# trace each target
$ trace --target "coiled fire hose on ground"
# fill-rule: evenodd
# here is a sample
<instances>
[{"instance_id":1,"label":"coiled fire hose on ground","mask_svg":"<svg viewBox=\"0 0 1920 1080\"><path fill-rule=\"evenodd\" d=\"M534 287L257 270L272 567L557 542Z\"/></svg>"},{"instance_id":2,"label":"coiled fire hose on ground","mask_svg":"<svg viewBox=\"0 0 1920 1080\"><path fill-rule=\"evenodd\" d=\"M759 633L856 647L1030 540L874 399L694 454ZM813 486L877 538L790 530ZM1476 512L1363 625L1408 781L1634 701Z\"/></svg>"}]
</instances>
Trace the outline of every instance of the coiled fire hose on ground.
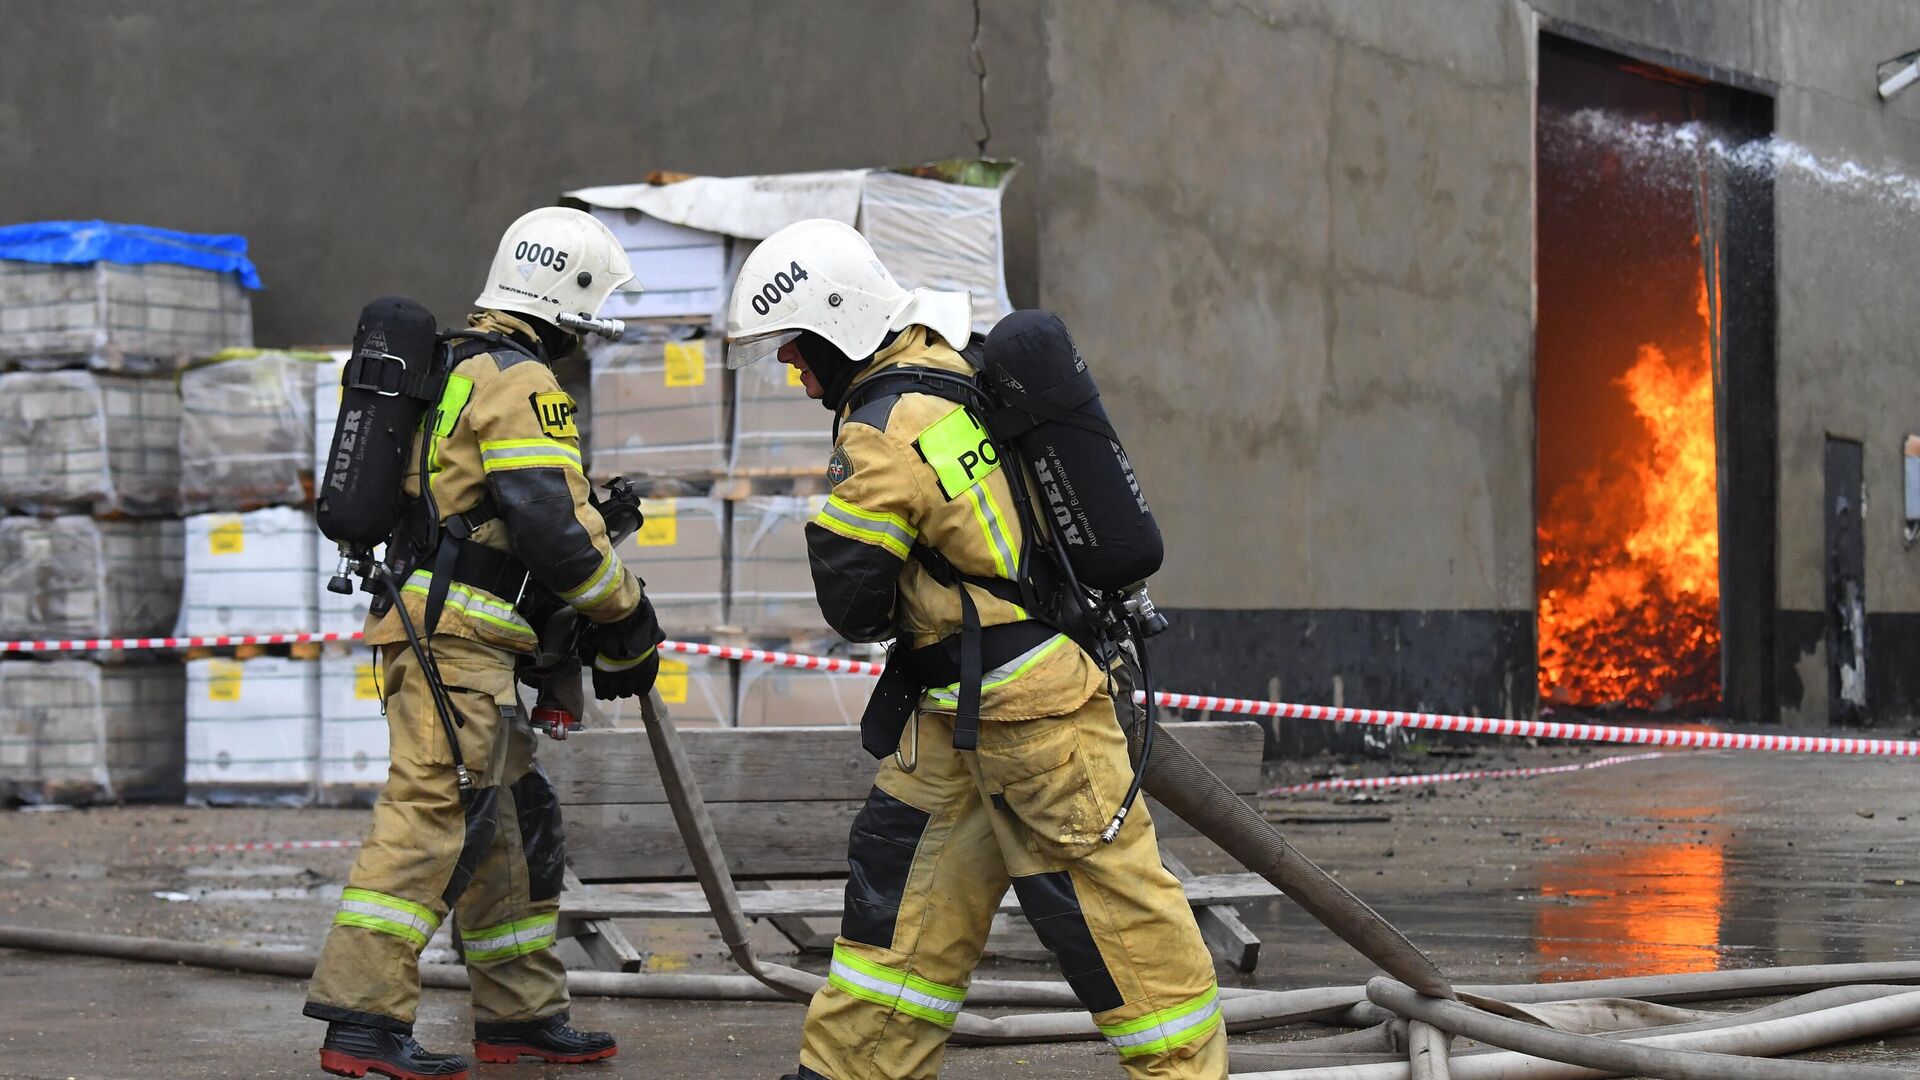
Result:
<instances>
[{"instance_id":1,"label":"coiled fire hose on ground","mask_svg":"<svg viewBox=\"0 0 1920 1080\"><path fill-rule=\"evenodd\" d=\"M1164 730L1153 746L1144 789L1276 886L1399 981L1379 977L1365 988L1322 988L1288 991L1222 989L1222 1010L1229 1032L1311 1021L1373 1028L1330 1037L1232 1051L1238 1080L1552 1080L1630 1074L1679 1080L1878 1080L1916 1073L1870 1065L1783 1061L1741 1055L1783 1054L1920 1026L1920 993L1894 984L1920 984L1920 962L1897 962L1727 971L1551 984L1450 987L1437 968L1393 927L1295 850ZM570 973L569 988L577 994L653 998L805 1001L823 981L819 976L756 958L726 863L674 726L649 699L641 707L668 799L729 953L749 976ZM0 946L304 977L312 972L313 954L0 926ZM969 988L969 1004L1065 1007L1075 1011L993 1017L962 1013L953 1031L956 1043L1013 1043L1097 1039L1097 1030L1063 983L979 980ZM1730 1017L1666 1009L1659 1005L1810 991L1814 993ZM452 989L466 986L464 969L434 963L421 967L422 985ZM1471 1039L1485 1045L1448 1048L1452 1038Z\"/></svg>"}]
</instances>

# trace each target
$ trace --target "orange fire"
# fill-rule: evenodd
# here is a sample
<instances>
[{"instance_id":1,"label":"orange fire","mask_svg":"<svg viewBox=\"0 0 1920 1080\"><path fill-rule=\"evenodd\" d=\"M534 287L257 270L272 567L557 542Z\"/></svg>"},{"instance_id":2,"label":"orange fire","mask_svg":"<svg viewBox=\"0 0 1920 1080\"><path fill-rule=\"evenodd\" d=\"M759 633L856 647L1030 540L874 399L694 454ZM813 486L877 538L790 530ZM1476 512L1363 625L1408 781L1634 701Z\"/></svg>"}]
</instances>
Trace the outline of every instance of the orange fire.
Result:
<instances>
[{"instance_id":1,"label":"orange fire","mask_svg":"<svg viewBox=\"0 0 1920 1080\"><path fill-rule=\"evenodd\" d=\"M1590 469L1550 499L1538 528L1539 693L1542 703L1660 709L1713 704L1719 699L1718 539L1711 312L1703 273L1698 289L1699 345L1670 351L1651 343L1639 345L1635 363L1618 381L1646 435L1643 441L1617 454L1606 467Z\"/></svg>"}]
</instances>

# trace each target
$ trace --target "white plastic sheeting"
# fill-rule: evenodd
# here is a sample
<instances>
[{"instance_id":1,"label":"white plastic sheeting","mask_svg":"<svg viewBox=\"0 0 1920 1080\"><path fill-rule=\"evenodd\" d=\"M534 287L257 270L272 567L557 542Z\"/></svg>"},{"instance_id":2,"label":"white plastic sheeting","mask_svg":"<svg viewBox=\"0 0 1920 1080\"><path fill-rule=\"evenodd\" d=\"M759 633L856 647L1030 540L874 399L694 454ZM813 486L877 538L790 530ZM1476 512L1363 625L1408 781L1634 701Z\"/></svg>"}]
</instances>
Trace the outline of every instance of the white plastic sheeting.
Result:
<instances>
[{"instance_id":1,"label":"white plastic sheeting","mask_svg":"<svg viewBox=\"0 0 1920 1080\"><path fill-rule=\"evenodd\" d=\"M903 287L969 293L972 299L974 331L984 333L1012 310L1005 277L1000 188L975 186L882 171L869 173L862 193L860 227L878 257Z\"/></svg>"},{"instance_id":2,"label":"white plastic sheeting","mask_svg":"<svg viewBox=\"0 0 1920 1080\"><path fill-rule=\"evenodd\" d=\"M726 383L721 344L694 327L670 324L645 324L630 329L627 336L618 342L589 345L592 424L587 436L588 474L601 483L619 475L679 476L718 473L726 468L728 451Z\"/></svg>"},{"instance_id":3,"label":"white plastic sheeting","mask_svg":"<svg viewBox=\"0 0 1920 1080\"><path fill-rule=\"evenodd\" d=\"M72 511L95 513L166 514L177 511L181 478L179 448L181 410L179 394L172 380L98 374L85 371L23 371L0 375L0 506L33 513Z\"/></svg>"},{"instance_id":4,"label":"white plastic sheeting","mask_svg":"<svg viewBox=\"0 0 1920 1080\"><path fill-rule=\"evenodd\" d=\"M816 600L803 529L825 504L825 496L754 496L736 502L732 528L729 624L751 633L783 634L802 633L822 636L830 633Z\"/></svg>"},{"instance_id":5,"label":"white plastic sheeting","mask_svg":"<svg viewBox=\"0 0 1920 1080\"><path fill-rule=\"evenodd\" d=\"M819 172L733 177L693 177L673 182L599 186L565 192L566 196L597 208L637 210L671 224L755 240L764 239L787 225L810 218L831 218L852 225L858 215L865 170L839 170Z\"/></svg>"},{"instance_id":6,"label":"white plastic sheeting","mask_svg":"<svg viewBox=\"0 0 1920 1080\"><path fill-rule=\"evenodd\" d=\"M233 350L183 372L180 378L181 408L180 448L182 509L186 512L250 509L269 505L303 505L308 502L315 456L314 387L321 354L273 351Z\"/></svg>"},{"instance_id":7,"label":"white plastic sheeting","mask_svg":"<svg viewBox=\"0 0 1920 1080\"><path fill-rule=\"evenodd\" d=\"M0 798L34 802L84 803L123 800L173 800L181 793L184 727L183 670L177 663L110 665L81 660L0 661Z\"/></svg>"},{"instance_id":8,"label":"white plastic sheeting","mask_svg":"<svg viewBox=\"0 0 1920 1080\"><path fill-rule=\"evenodd\" d=\"M22 517L0 519L0 637L11 639L145 636L167 634L174 627L180 607L183 561L183 529L181 521L160 519L104 521L74 515L49 519Z\"/></svg>"}]
</instances>

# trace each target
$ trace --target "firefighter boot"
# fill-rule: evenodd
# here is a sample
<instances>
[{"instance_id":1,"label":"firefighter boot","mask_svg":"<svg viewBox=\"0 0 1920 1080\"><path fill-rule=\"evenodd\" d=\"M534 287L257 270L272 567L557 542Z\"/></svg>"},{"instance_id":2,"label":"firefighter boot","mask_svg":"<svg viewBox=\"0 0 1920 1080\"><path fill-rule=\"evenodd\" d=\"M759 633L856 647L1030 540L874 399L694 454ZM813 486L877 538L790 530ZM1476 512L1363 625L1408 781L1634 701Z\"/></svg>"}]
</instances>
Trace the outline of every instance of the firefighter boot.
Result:
<instances>
[{"instance_id":1,"label":"firefighter boot","mask_svg":"<svg viewBox=\"0 0 1920 1080\"><path fill-rule=\"evenodd\" d=\"M522 1057L533 1057L548 1063L575 1064L611 1058L617 1054L617 1044L609 1032L579 1032L567 1025L568 1014L564 1012L540 1020L512 1023L476 1023L474 1045L476 1057L480 1062L510 1064Z\"/></svg>"},{"instance_id":2,"label":"firefighter boot","mask_svg":"<svg viewBox=\"0 0 1920 1080\"><path fill-rule=\"evenodd\" d=\"M320 1053L320 1064L324 1071L338 1076L363 1077L371 1072L398 1080L466 1080L470 1072L466 1060L456 1055L432 1053L424 1049L408 1034L352 1023L330 1022Z\"/></svg>"}]
</instances>

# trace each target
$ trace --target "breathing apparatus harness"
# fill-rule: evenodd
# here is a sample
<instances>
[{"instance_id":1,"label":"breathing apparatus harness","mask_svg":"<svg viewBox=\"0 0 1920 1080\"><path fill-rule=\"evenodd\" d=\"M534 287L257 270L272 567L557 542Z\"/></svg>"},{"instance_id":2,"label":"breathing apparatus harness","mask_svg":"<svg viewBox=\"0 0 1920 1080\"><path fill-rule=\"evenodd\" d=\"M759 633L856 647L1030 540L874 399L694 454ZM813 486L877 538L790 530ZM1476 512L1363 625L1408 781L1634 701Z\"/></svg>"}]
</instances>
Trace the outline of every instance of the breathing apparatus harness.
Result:
<instances>
[{"instance_id":1,"label":"breathing apparatus harness","mask_svg":"<svg viewBox=\"0 0 1920 1080\"><path fill-rule=\"evenodd\" d=\"M1029 487L1031 464L1023 455L1006 456L1020 435L1045 422L1064 424L1099 435L1118 447L1118 437L1105 417L1057 405L1001 383L991 391L975 378L933 368L901 366L874 374L851 388L835 418L836 443L841 419L871 402L908 393L923 393L953 402L974 413L1002 460L1023 537L1013 580L965 573L935 549L917 541L909 552L935 582L958 592L962 613L962 630L945 641L915 650L901 636L893 647L861 722L863 747L877 759L896 752L906 724L926 687L957 684L953 746L966 752L977 749L986 637L969 585L1030 612L1030 622L991 627L1007 638L995 663L1015 656L1055 633L1064 634L1098 663L1115 698L1132 695L1114 686L1114 664L1131 663L1138 668L1146 695L1139 762L1144 763L1153 746L1156 712L1146 640L1168 628L1166 620L1154 608L1143 581L1127 589L1097 590L1082 583L1058 529L1043 526ZM1142 769L1137 764L1132 782L1100 838L1113 843L1141 788ZM980 340L977 336L963 353L978 369Z\"/></svg>"},{"instance_id":2,"label":"breathing apparatus harness","mask_svg":"<svg viewBox=\"0 0 1920 1080\"><path fill-rule=\"evenodd\" d=\"M474 532L499 516L489 494L473 509L442 519L432 489L432 453L436 438L447 435L464 401L455 404L455 415L443 415L450 374L465 359L492 350L508 350L545 364L546 351L537 338L531 347L504 333L468 328L437 333L432 313L405 297L382 297L363 308L351 356L342 373L341 411L315 516L324 533L339 544L341 560L327 588L345 596L354 591L351 575L361 578L361 591L373 594L368 609L376 617L395 610L410 648L418 661L447 741L463 803L472 797L473 785L456 732L462 724L432 652L431 639L455 579L519 604L529 575L519 559L471 540ZM431 563L422 632L403 603L404 584L416 569ZM562 314L557 321L568 330L618 336L624 326L618 321ZM405 453L416 432L421 433L418 467L420 496L404 498ZM384 559L373 554L378 543L387 545Z\"/></svg>"}]
</instances>

